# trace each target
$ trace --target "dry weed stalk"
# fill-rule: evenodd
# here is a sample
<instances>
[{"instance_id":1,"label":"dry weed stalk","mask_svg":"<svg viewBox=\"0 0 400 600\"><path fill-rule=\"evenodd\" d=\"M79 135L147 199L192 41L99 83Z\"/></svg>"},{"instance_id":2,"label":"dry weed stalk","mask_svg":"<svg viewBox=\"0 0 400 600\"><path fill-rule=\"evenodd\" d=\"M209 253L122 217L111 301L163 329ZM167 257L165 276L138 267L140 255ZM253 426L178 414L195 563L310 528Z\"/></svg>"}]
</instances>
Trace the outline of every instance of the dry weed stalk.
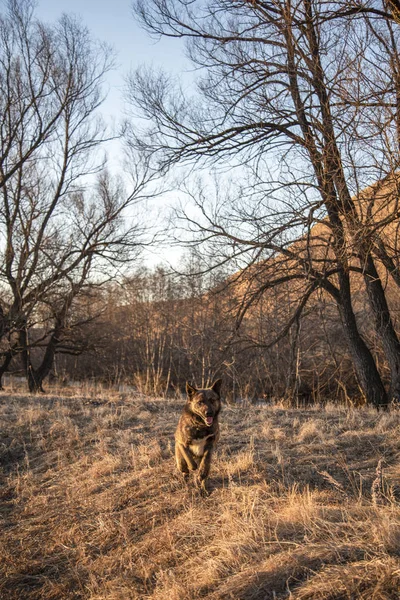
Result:
<instances>
[{"instance_id":1,"label":"dry weed stalk","mask_svg":"<svg viewBox=\"0 0 400 600\"><path fill-rule=\"evenodd\" d=\"M319 475L321 475L324 479L326 481L332 485L335 489L342 493L345 493L343 485L338 481L330 474L326 471L317 471Z\"/></svg>"},{"instance_id":2,"label":"dry weed stalk","mask_svg":"<svg viewBox=\"0 0 400 600\"><path fill-rule=\"evenodd\" d=\"M372 483L371 490L371 494L372 502L374 506L381 506L387 504L388 501L384 493L383 482L383 474L382 459L380 459L377 465L375 474L375 478Z\"/></svg>"}]
</instances>

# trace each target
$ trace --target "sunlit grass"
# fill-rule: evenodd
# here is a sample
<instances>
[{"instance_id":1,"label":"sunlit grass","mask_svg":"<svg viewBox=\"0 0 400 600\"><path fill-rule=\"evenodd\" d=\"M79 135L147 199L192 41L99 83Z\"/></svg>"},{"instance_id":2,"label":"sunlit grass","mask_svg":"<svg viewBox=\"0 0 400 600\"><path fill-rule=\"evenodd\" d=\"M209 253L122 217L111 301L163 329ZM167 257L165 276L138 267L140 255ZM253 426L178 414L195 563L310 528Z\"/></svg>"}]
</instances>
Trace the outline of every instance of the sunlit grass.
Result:
<instances>
[{"instance_id":1,"label":"sunlit grass","mask_svg":"<svg viewBox=\"0 0 400 600\"><path fill-rule=\"evenodd\" d=\"M221 441L212 467L210 496L202 499L191 480L186 487L174 469L173 434L182 404L180 400L151 399L97 389L96 394L87 389L64 392L58 389L45 396L27 396L17 391L0 395L0 480L0 599L108 599L189 600L198 598L248 600L283 598L303 599L395 598L400 588L400 508L397 491L400 472L400 413L379 414L367 408L348 411L333 406L296 410L281 406L237 408L223 407ZM382 506L374 506L370 493L377 463L382 458L384 477Z\"/></svg>"}]
</instances>

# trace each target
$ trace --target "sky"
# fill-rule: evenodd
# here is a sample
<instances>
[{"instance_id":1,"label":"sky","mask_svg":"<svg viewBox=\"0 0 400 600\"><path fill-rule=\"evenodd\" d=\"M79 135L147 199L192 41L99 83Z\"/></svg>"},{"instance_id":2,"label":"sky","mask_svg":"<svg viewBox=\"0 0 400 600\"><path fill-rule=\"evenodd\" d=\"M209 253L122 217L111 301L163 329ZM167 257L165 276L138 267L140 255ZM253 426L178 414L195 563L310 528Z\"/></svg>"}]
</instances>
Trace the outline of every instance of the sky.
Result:
<instances>
[{"instance_id":1,"label":"sky","mask_svg":"<svg viewBox=\"0 0 400 600\"><path fill-rule=\"evenodd\" d=\"M157 68L161 67L178 76L183 75L186 81L191 81L190 66L185 56L183 44L179 40L165 39L156 42L135 22L131 8L131 0L37 0L37 9L36 14L42 21L53 23L64 13L77 15L82 23L87 26L93 37L111 45L116 53L116 69L107 75L108 96L102 107L102 114L110 124L117 123L124 115L124 102L122 96L126 76L130 70L144 64ZM160 251L156 250L146 253L146 263L150 266L164 261L176 264L179 260L181 252L176 249L164 248ZM117 166L120 147L117 141L107 149L111 170ZM160 199L156 202L166 205L169 200ZM160 215L159 205L152 214Z\"/></svg>"},{"instance_id":2,"label":"sky","mask_svg":"<svg viewBox=\"0 0 400 600\"><path fill-rule=\"evenodd\" d=\"M37 14L42 20L52 22L58 19L62 13L77 15L88 28L94 37L111 45L115 50L117 54L116 62L117 66L116 70L109 74L107 81L110 88L107 101L103 109L106 116L115 117L123 108L121 97L122 89L124 85L124 78L129 71L144 63L158 67L164 67L167 71L179 74L188 70L188 63L184 54L183 46L178 40L166 39L155 41L144 31L140 27L133 17L131 9L131 0L37 0L38 4Z\"/></svg>"}]
</instances>

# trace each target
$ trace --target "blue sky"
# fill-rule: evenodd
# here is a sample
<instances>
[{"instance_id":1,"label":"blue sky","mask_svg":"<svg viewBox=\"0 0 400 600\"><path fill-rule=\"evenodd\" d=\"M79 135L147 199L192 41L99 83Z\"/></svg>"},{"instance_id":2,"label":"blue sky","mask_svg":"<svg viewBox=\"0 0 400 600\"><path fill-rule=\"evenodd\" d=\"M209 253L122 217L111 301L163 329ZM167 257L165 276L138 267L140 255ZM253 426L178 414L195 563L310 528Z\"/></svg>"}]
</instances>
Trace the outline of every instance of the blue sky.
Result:
<instances>
[{"instance_id":1,"label":"blue sky","mask_svg":"<svg viewBox=\"0 0 400 600\"><path fill-rule=\"evenodd\" d=\"M123 104L121 98L124 79L129 70L144 63L159 67L164 67L167 71L179 74L188 70L188 63L184 55L183 46L178 40L164 39L157 42L151 39L147 33L141 29L132 16L131 5L131 0L37 0L38 4L37 14L41 20L52 22L58 19L62 13L74 14L79 16L84 24L89 28L95 38L110 44L117 51L117 69L108 75L107 82L110 88L107 100L102 110L106 117L118 118L123 109Z\"/></svg>"},{"instance_id":2,"label":"blue sky","mask_svg":"<svg viewBox=\"0 0 400 600\"><path fill-rule=\"evenodd\" d=\"M102 108L103 115L110 124L116 123L124 117L124 102L122 96L124 79L130 70L144 64L160 67L177 75L184 74L185 82L190 85L193 76L188 73L190 66L185 56L183 44L179 40L167 39L156 41L140 28L133 18L131 7L131 0L37 0L36 16L46 22L54 22L64 13L77 15L95 38L111 45L116 52L116 69L107 75L108 96ZM156 248L145 253L145 261L149 266L162 262L179 262L181 252L175 248L165 247L163 250ZM171 197L156 199L153 207L148 207L147 217L155 224L160 224L163 217L168 211L168 205L172 202ZM107 153L111 171L119 170L120 162L120 146L117 141L107 145Z\"/></svg>"}]
</instances>

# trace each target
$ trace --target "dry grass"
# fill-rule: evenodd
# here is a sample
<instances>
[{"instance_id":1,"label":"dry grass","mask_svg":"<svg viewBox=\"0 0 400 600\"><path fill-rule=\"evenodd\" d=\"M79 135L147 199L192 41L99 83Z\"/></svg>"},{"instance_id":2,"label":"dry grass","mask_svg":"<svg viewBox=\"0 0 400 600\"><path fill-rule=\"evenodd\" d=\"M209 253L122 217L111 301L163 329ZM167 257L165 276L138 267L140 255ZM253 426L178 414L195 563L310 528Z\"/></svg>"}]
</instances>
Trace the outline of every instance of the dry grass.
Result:
<instances>
[{"instance_id":1,"label":"dry grass","mask_svg":"<svg viewBox=\"0 0 400 600\"><path fill-rule=\"evenodd\" d=\"M0 395L0 484L0 599L183 600L206 598L214 600L262 600L288 598L295 600L400 599L400 507L395 489L400 477L400 413L378 414L366 408L350 412L332 407L293 411L277 407L224 408L221 441L211 476L212 494L204 500L191 485L185 486L175 471L173 457L173 433L181 406L179 402L97 393L96 397ZM373 506L370 491L378 460L383 458L385 503Z\"/></svg>"}]
</instances>

